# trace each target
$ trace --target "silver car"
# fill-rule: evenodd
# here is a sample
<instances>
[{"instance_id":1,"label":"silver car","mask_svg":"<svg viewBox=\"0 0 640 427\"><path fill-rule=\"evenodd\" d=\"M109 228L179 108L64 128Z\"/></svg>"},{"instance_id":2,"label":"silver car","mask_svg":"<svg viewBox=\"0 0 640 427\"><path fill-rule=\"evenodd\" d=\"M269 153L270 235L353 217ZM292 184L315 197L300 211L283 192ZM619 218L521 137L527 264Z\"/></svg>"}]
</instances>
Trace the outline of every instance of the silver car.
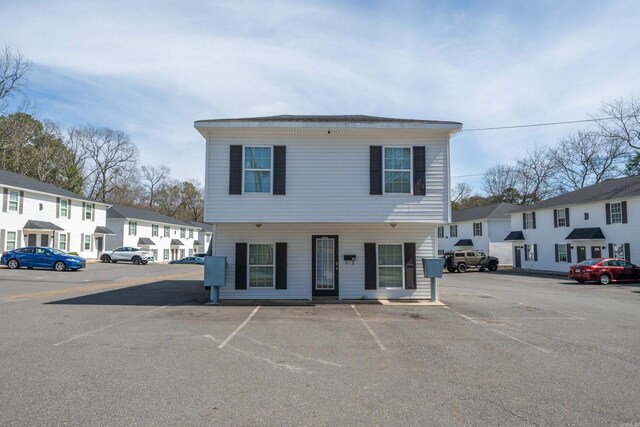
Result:
<instances>
[{"instance_id":1,"label":"silver car","mask_svg":"<svg viewBox=\"0 0 640 427\"><path fill-rule=\"evenodd\" d=\"M130 247L122 246L124 247L119 247L111 251L105 251L100 254L99 259L104 263L117 263L118 261L131 262L135 264L146 264L150 261L154 261L154 256L151 251L135 247Z\"/></svg>"}]
</instances>

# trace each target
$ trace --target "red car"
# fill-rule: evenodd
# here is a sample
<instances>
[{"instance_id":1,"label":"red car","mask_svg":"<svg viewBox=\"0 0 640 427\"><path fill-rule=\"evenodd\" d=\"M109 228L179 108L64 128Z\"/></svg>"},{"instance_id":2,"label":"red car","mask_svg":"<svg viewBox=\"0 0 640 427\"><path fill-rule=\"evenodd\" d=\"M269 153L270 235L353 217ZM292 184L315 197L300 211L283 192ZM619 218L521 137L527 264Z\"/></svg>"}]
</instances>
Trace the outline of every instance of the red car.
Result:
<instances>
[{"instance_id":1,"label":"red car","mask_svg":"<svg viewBox=\"0 0 640 427\"><path fill-rule=\"evenodd\" d=\"M614 281L640 281L640 268L637 266L623 259L613 258L596 258L583 261L575 265L570 266L568 277L575 280L580 283L584 283L588 281L594 281L604 285L609 284Z\"/></svg>"}]
</instances>

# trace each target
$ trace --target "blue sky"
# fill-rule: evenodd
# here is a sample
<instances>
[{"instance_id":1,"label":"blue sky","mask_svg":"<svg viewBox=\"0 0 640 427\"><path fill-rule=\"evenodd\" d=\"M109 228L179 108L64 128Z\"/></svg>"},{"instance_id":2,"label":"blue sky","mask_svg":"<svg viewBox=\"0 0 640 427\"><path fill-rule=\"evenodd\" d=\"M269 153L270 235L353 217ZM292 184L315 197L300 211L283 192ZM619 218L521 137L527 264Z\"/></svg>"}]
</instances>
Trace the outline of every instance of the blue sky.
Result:
<instances>
[{"instance_id":1,"label":"blue sky","mask_svg":"<svg viewBox=\"0 0 640 427\"><path fill-rule=\"evenodd\" d=\"M126 130L139 147L142 164L167 164L176 178L204 178L204 142L192 125L198 119L280 114L358 114L462 121L467 128L581 119L598 110L601 101L639 94L640 59L638 61L640 1L470 1L448 2L406 1L176 1L74 1L0 0L0 42L21 50L34 64L30 80L30 94L37 103L37 115L70 126L88 123ZM580 125L542 128L463 133L452 140L452 171L454 176L478 174L494 164L508 162L536 144L548 146ZM479 178L455 178L454 182L473 182Z\"/></svg>"}]
</instances>

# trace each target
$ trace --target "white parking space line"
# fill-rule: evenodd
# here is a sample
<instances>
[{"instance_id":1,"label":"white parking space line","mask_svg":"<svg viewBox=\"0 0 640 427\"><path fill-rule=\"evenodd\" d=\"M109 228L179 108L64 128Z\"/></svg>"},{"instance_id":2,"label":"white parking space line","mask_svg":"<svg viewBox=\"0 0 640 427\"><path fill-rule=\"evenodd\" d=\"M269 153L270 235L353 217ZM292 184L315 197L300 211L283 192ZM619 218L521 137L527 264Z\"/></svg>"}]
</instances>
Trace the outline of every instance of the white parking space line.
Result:
<instances>
[{"instance_id":1,"label":"white parking space line","mask_svg":"<svg viewBox=\"0 0 640 427\"><path fill-rule=\"evenodd\" d=\"M502 299L503 298L492 294L481 292L480 291L472 290L474 292L481 295L487 296L498 299Z\"/></svg>"},{"instance_id":2,"label":"white parking space line","mask_svg":"<svg viewBox=\"0 0 640 427\"><path fill-rule=\"evenodd\" d=\"M343 365L336 363L317 358L310 357L302 355L298 353L292 352L282 348L260 341L251 338L244 335L240 335L239 337L246 340L250 341L256 344L264 346L280 352L288 354L294 356L303 360L314 362L326 365L337 367L343 367Z\"/></svg>"},{"instance_id":3,"label":"white parking space line","mask_svg":"<svg viewBox=\"0 0 640 427\"><path fill-rule=\"evenodd\" d=\"M482 322L458 312L454 310L449 307L445 306L444 308L457 315L478 325L483 326L499 334L507 337L513 340L531 347L545 353L551 353L550 351L518 338L499 330L492 327L488 326Z\"/></svg>"},{"instance_id":4,"label":"white parking space line","mask_svg":"<svg viewBox=\"0 0 640 427\"><path fill-rule=\"evenodd\" d=\"M245 321L232 332L218 347L220 349L225 347L228 343L240 330L246 326L259 309L262 306L257 306L245 320Z\"/></svg>"},{"instance_id":5,"label":"white parking space line","mask_svg":"<svg viewBox=\"0 0 640 427\"><path fill-rule=\"evenodd\" d=\"M384 351L386 350L385 346L384 346L379 338L366 321L360 314L356 308L355 305L351 305L352 308L359 319L374 339L381 350Z\"/></svg>"},{"instance_id":6,"label":"white parking space line","mask_svg":"<svg viewBox=\"0 0 640 427\"><path fill-rule=\"evenodd\" d=\"M52 345L56 346L67 343L96 333L119 325L151 313L168 307L168 305L164 305L166 306L158 307L153 309L125 319L109 325L84 333L74 336L66 340L54 344Z\"/></svg>"}]
</instances>

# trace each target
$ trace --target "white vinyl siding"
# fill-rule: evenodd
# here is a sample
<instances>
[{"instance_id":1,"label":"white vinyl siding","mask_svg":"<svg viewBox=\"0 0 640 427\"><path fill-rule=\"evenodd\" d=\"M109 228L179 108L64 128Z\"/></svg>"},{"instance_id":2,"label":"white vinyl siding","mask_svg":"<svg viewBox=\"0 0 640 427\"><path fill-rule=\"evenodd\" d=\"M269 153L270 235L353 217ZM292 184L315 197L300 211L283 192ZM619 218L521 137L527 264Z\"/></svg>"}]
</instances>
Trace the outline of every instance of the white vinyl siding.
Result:
<instances>
[{"instance_id":1,"label":"white vinyl siding","mask_svg":"<svg viewBox=\"0 0 640 427\"><path fill-rule=\"evenodd\" d=\"M403 244L398 244L396 245L377 245L378 271L378 288L404 288L404 279Z\"/></svg>"},{"instance_id":2,"label":"white vinyl siding","mask_svg":"<svg viewBox=\"0 0 640 427\"><path fill-rule=\"evenodd\" d=\"M244 193L271 193L272 171L272 147L262 146L244 146L244 170L243 174L244 180Z\"/></svg>"},{"instance_id":3,"label":"white vinyl siding","mask_svg":"<svg viewBox=\"0 0 640 427\"><path fill-rule=\"evenodd\" d=\"M248 253L249 261L248 265L249 285L250 288L274 288L274 275L275 271L274 264L274 244L249 244L249 248Z\"/></svg>"},{"instance_id":4,"label":"white vinyl siding","mask_svg":"<svg viewBox=\"0 0 640 427\"><path fill-rule=\"evenodd\" d=\"M384 157L383 161L384 169L384 193L398 193L411 194L411 174L412 163L411 148L405 147L384 147Z\"/></svg>"},{"instance_id":5,"label":"white vinyl siding","mask_svg":"<svg viewBox=\"0 0 640 427\"><path fill-rule=\"evenodd\" d=\"M286 145L286 197L266 200L262 197L241 197L229 194L229 167L230 145L259 141L255 135L244 139L231 138L209 139L208 145L205 220L212 223L236 223L240 222L261 223L287 222L324 223L348 222L352 223L417 222L444 223L449 219L448 146L448 137L406 137L395 140L379 138L363 138L347 139L343 136L326 138L326 131L323 137L302 139L298 134L278 136L277 144ZM386 146L399 141L406 146L425 146L426 166L426 196L416 196L409 194L396 194L391 197L370 196L370 145Z\"/></svg>"},{"instance_id":6,"label":"white vinyl siding","mask_svg":"<svg viewBox=\"0 0 640 427\"><path fill-rule=\"evenodd\" d=\"M18 212L19 208L19 192L17 191L9 191L8 194L8 211L11 212Z\"/></svg>"}]
</instances>

